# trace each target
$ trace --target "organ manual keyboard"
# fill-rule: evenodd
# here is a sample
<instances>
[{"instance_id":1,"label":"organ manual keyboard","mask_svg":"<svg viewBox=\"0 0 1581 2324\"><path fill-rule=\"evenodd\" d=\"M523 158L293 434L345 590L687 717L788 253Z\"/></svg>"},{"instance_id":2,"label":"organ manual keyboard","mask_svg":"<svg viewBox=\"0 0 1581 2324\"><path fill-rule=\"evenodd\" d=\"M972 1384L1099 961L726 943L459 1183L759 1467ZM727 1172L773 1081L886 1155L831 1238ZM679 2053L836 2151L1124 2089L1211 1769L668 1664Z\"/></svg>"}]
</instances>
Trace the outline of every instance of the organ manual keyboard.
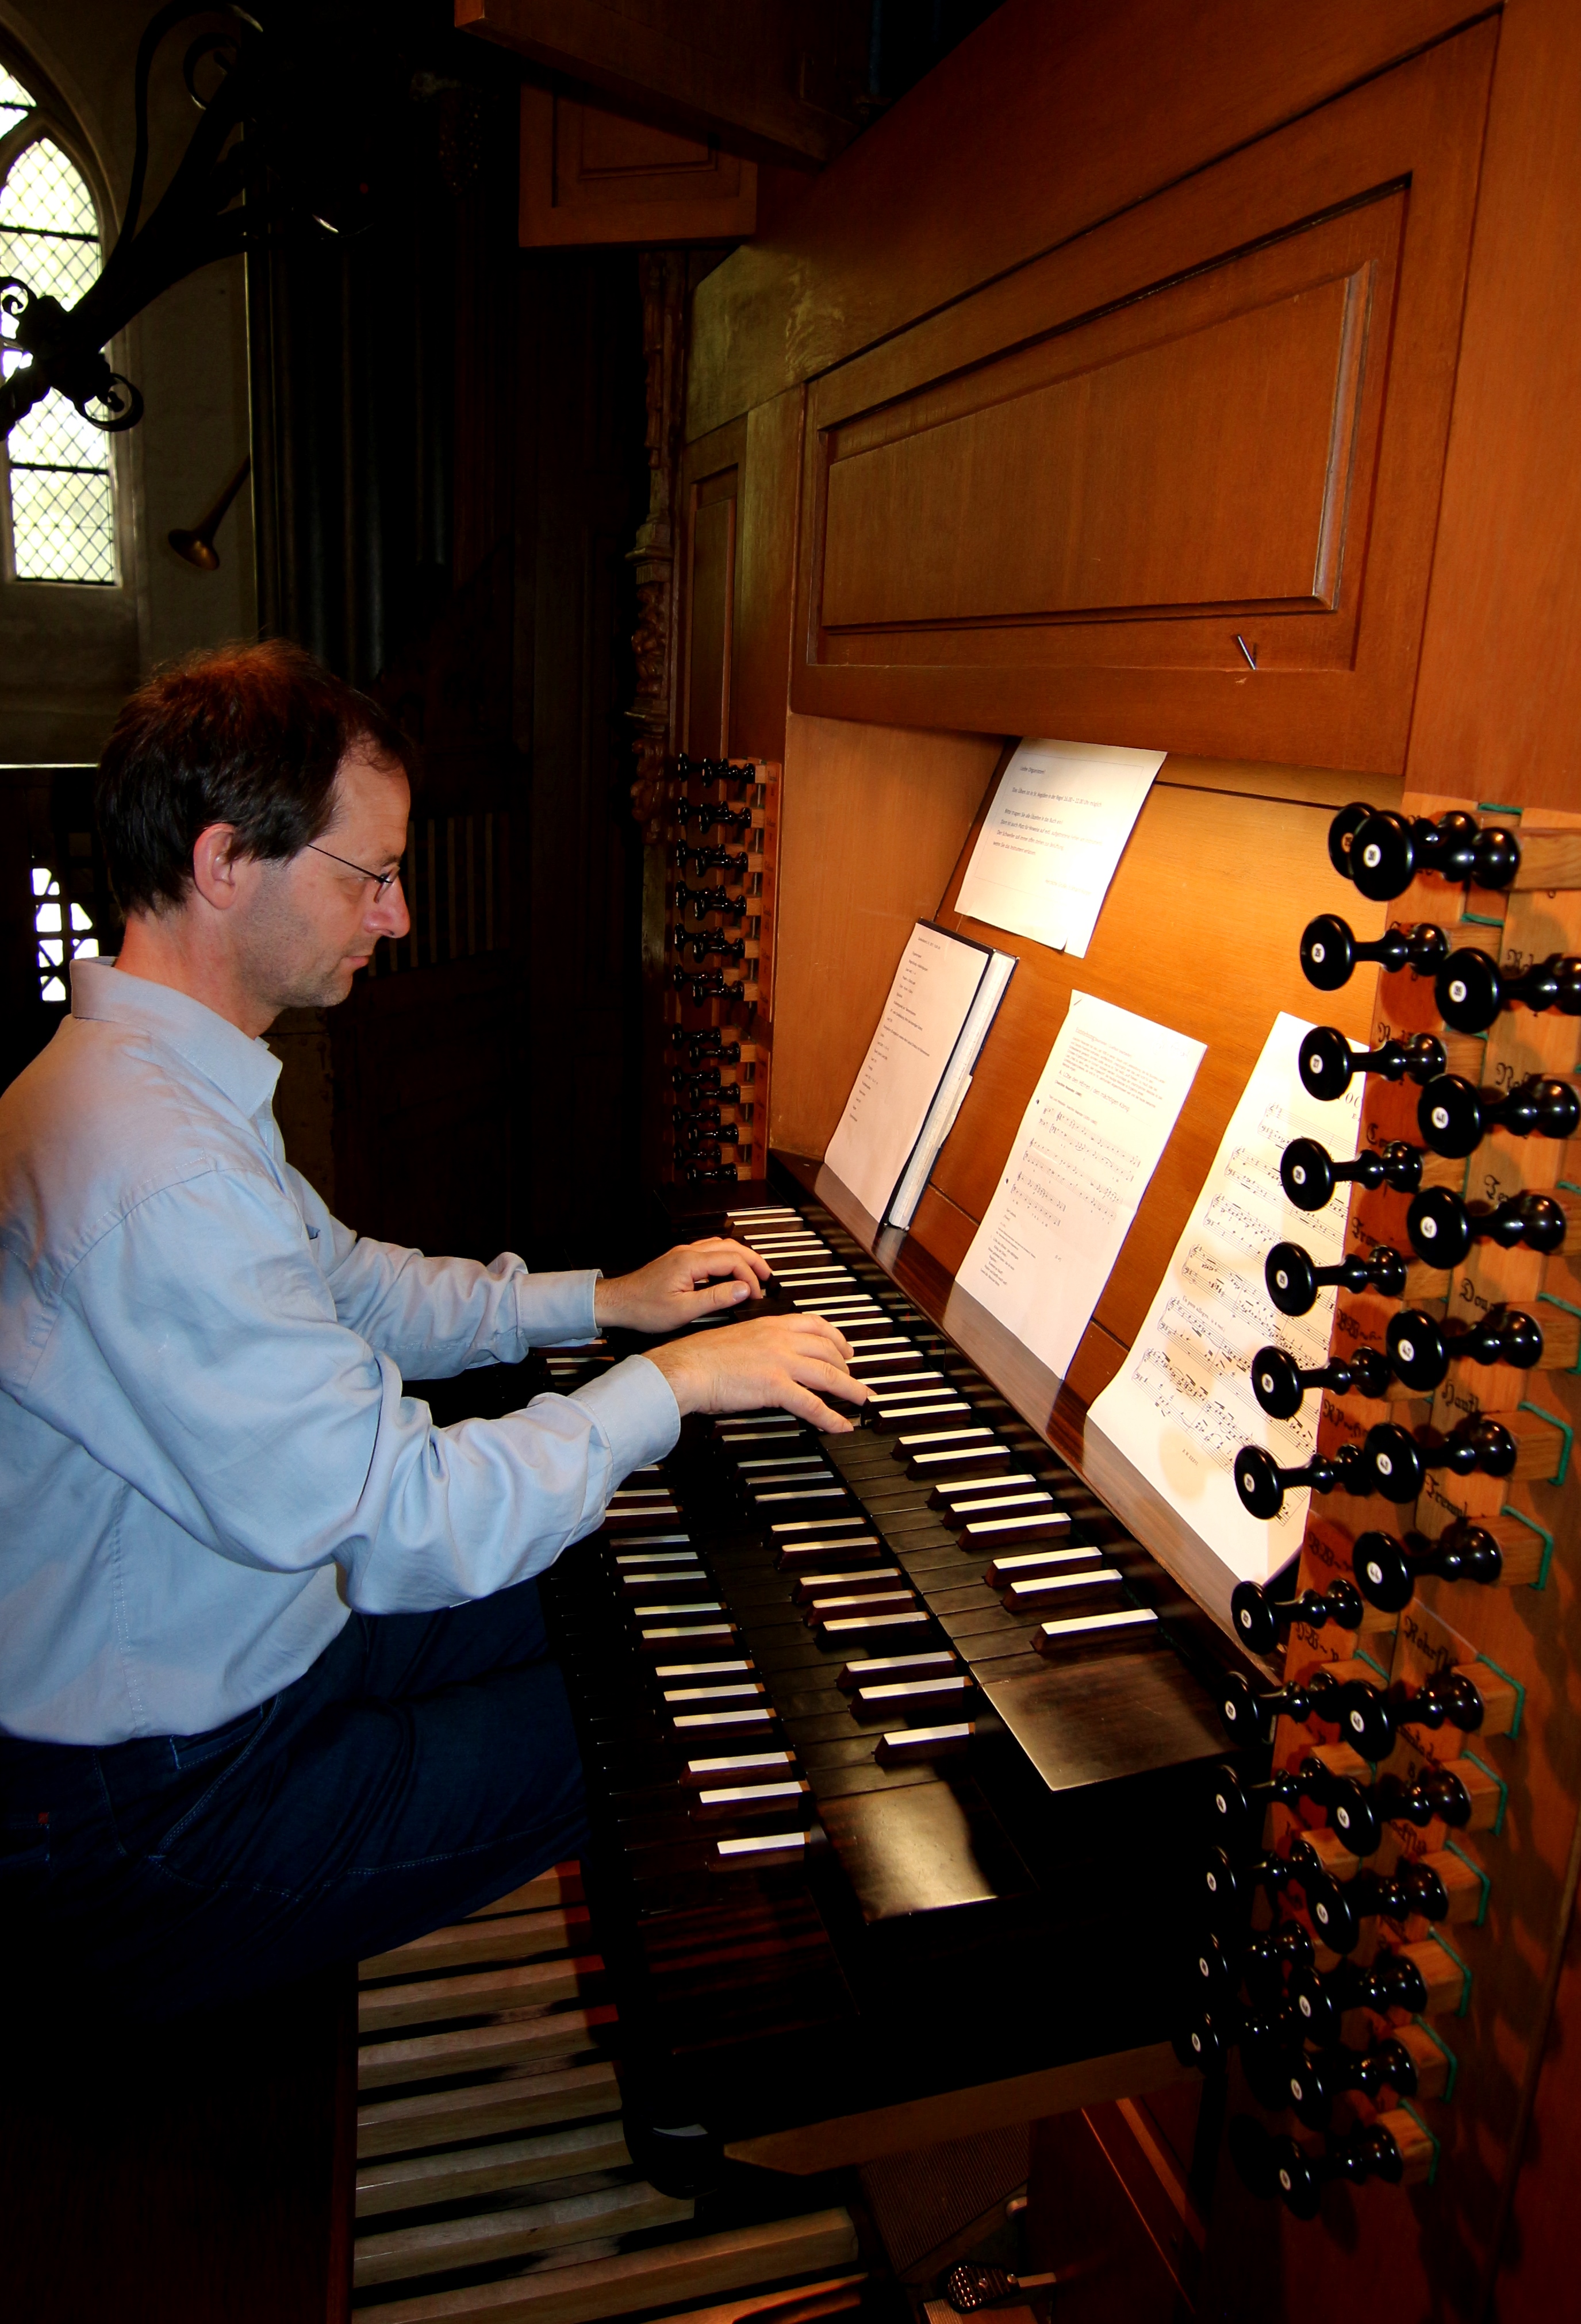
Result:
<instances>
[{"instance_id":1,"label":"organ manual keyboard","mask_svg":"<svg viewBox=\"0 0 1581 2324\"><path fill-rule=\"evenodd\" d=\"M1229 1645L1196 1620L1161 1572L1025 1419L895 1286L828 1211L761 1185L736 1188L728 1212L702 1215L709 1195L674 1198L689 1232L727 1228L772 1260L772 1299L836 1320L874 1394L855 1434L826 1438L780 1412L689 1421L676 1453L616 1492L600 1533L564 1554L545 1582L545 1600L580 1727L595 1833L588 1895L618 2006L626 2139L653 2183L682 2192L710 2183L725 2154L803 2171L858 2158L893 2139L894 2107L913 2109L916 2144L951 2126L953 2094L968 2093L974 2122L1022 2120L1169 2079L1168 2037L1179 2008L1170 1924L1188 1874L1189 1827L1179 1812L1225 1746L1214 1704ZM569 1389L612 1351L562 1350L536 1360L549 1385Z\"/></svg>"}]
</instances>

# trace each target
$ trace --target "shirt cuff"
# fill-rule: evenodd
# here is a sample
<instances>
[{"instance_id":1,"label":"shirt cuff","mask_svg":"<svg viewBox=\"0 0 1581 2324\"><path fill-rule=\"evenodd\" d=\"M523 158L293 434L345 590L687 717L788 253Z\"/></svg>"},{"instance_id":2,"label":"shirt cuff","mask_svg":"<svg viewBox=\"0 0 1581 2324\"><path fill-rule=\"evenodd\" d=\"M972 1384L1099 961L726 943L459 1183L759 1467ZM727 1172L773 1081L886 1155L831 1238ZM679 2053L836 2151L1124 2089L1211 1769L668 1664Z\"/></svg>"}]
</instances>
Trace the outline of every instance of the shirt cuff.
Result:
<instances>
[{"instance_id":1,"label":"shirt cuff","mask_svg":"<svg viewBox=\"0 0 1581 2324\"><path fill-rule=\"evenodd\" d=\"M517 1325L523 1348L584 1343L600 1336L595 1314L595 1286L600 1278L600 1269L535 1272L524 1269L514 1277Z\"/></svg>"},{"instance_id":2,"label":"shirt cuff","mask_svg":"<svg viewBox=\"0 0 1581 2324\"><path fill-rule=\"evenodd\" d=\"M678 1442L681 1418L675 1397L661 1371L640 1354L624 1360L567 1399L591 1414L612 1454L612 1491L634 1469L664 1457Z\"/></svg>"}]
</instances>

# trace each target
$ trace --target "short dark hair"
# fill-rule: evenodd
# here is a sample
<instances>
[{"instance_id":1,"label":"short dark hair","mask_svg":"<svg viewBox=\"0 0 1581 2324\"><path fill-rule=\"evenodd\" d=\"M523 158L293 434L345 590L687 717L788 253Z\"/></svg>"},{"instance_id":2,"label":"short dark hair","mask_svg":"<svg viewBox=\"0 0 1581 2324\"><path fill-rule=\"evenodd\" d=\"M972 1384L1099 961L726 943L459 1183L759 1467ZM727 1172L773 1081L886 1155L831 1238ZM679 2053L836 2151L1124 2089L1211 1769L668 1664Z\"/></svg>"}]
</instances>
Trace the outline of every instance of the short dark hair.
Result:
<instances>
[{"instance_id":1,"label":"short dark hair","mask_svg":"<svg viewBox=\"0 0 1581 2324\"><path fill-rule=\"evenodd\" d=\"M199 652L150 678L123 706L101 759L96 786L96 813L114 893L124 912L153 911L181 902L191 885L194 844L203 829L217 822L235 825L242 853L268 860L290 858L316 839L332 818L336 774L347 752L360 743L374 760L412 777L414 754L409 740L379 705L330 673L303 649L284 640Z\"/></svg>"}]
</instances>

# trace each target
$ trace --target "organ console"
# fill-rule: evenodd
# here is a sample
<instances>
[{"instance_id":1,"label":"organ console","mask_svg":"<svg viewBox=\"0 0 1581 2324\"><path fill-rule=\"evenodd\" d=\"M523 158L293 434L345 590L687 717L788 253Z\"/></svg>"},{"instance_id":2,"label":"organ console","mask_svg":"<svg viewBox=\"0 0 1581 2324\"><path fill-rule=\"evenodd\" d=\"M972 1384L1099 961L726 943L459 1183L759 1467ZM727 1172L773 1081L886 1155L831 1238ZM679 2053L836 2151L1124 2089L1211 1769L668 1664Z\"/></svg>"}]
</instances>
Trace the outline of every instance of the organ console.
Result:
<instances>
[{"instance_id":1,"label":"organ console","mask_svg":"<svg viewBox=\"0 0 1581 2324\"><path fill-rule=\"evenodd\" d=\"M776 1303L839 1321L876 1396L851 1436L825 1441L779 1415L689 1425L652 1503L621 1501L545 1590L581 1729L600 1847L589 1868L633 2152L662 2188L702 2187L729 2162L811 2172L1045 2114L1108 2188L1178 2107L1190 2163L1123 2217L1186 2218L1168 2300L1249 2324L1277 2293L1293 2324L1355 2304L1470 2323L1549 2213L1565 2103L1547 2054L1566 1940L1576 1804L1571 1588L1581 1207L1575 1183L1581 835L1561 790L1574 717L1565 651L1573 541L1537 521L1572 489L1551 440L1524 498L1502 447L1548 408L1509 367L1535 335L1509 304L1552 191L1487 217L1512 150L1570 151L1569 116L1544 144L1509 130L1552 83L1544 44L1460 11L1325 11L1321 40L1269 44L1250 10L1209 4L1211 75L1140 66L1150 104L1114 127L1111 45L1049 40L1031 7L991 12L908 146L904 99L747 247L694 276L650 333L654 496L642 647L670 722L648 890L654 1140L672 1231L744 1233L773 1265ZM1054 1378L958 1279L1077 991L1202 1042L1202 1065L1064 1378ZM876 1218L821 1164L915 921L1016 953L1019 964L906 1231ZM963 874L1015 735L1168 747L1086 945L1062 952L962 911ZM1292 1073L1318 1100L1360 1095L1361 1153L1260 1124L1231 1142L1209 1220L1192 1207L1280 1011ZM1142 1477L1091 1409L1144 1346L1169 1433L1157 1474ZM1235 1905L1203 1891L1202 1787ZM1174 2036L1212 2082L1170 2091ZM1057 171L1031 172L1049 118L1065 123ZM1533 586L1510 595L1512 545L1532 538ZM1344 1244L1300 1223L1336 1203ZM1181 972L1210 930L1211 972Z\"/></svg>"}]
</instances>

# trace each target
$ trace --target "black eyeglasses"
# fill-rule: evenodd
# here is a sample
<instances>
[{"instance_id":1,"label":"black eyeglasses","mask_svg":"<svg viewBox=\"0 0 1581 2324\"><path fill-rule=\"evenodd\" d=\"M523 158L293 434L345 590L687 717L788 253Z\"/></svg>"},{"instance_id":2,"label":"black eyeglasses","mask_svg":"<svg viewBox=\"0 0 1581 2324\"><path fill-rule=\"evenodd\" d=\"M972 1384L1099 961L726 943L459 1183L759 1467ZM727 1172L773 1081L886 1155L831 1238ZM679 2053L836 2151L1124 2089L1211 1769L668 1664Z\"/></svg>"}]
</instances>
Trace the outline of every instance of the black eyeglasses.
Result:
<instances>
[{"instance_id":1,"label":"black eyeglasses","mask_svg":"<svg viewBox=\"0 0 1581 2324\"><path fill-rule=\"evenodd\" d=\"M307 843L309 849L356 872L364 879L374 881L377 895L382 897L389 886L401 879L400 867L381 872L368 870L319 846L312 843Z\"/></svg>"}]
</instances>

